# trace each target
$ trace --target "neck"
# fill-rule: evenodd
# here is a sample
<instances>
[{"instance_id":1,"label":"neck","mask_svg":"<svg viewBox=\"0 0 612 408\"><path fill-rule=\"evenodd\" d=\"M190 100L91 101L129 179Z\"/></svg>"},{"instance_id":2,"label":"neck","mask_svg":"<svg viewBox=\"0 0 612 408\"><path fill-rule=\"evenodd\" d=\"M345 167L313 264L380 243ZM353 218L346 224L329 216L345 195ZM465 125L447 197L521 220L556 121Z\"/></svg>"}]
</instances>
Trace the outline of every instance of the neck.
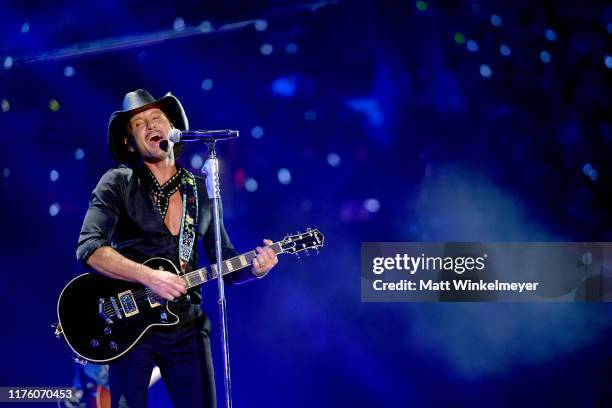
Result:
<instances>
[{"instance_id":1,"label":"neck","mask_svg":"<svg viewBox=\"0 0 612 408\"><path fill-rule=\"evenodd\" d=\"M156 162L146 162L144 163L151 172L156 178L160 185L162 185L170 179L177 171L176 162L168 156L166 159Z\"/></svg>"}]
</instances>

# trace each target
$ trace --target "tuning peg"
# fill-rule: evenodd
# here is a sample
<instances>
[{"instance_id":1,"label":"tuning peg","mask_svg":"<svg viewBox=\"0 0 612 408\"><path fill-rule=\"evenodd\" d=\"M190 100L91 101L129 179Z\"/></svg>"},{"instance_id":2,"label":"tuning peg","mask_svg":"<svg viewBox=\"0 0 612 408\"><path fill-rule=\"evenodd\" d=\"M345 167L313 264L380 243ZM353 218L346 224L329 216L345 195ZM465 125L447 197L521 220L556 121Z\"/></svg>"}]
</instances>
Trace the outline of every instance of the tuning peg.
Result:
<instances>
[{"instance_id":1,"label":"tuning peg","mask_svg":"<svg viewBox=\"0 0 612 408\"><path fill-rule=\"evenodd\" d=\"M313 229L309 227L308 227L307 230L307 232L309 232Z\"/></svg>"}]
</instances>

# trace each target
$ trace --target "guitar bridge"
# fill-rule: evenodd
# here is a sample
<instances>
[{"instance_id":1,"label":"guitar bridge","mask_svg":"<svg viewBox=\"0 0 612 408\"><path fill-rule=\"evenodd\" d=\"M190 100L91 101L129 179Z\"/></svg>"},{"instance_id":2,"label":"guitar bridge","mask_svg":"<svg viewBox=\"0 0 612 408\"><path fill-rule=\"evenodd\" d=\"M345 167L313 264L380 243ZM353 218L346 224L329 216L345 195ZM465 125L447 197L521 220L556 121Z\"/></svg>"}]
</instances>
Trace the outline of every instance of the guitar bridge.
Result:
<instances>
[{"instance_id":1,"label":"guitar bridge","mask_svg":"<svg viewBox=\"0 0 612 408\"><path fill-rule=\"evenodd\" d=\"M104 310L104 306L105 302L103 298L101 298L98 300L99 308L99 313L100 317L102 317L107 324L112 324L113 322L110 318L105 312Z\"/></svg>"}]
</instances>

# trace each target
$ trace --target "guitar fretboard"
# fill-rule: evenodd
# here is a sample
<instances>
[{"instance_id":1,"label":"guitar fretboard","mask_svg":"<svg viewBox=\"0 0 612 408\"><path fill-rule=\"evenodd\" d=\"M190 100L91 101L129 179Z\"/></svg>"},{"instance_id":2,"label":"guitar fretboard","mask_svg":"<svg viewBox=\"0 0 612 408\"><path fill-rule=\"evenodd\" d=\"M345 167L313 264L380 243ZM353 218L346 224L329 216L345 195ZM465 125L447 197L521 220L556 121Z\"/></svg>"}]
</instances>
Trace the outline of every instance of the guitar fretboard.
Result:
<instances>
[{"instance_id":1,"label":"guitar fretboard","mask_svg":"<svg viewBox=\"0 0 612 408\"><path fill-rule=\"evenodd\" d=\"M203 268L187 273L183 277L186 281L189 288L195 287L218 277L217 269L217 265L215 264L209 268ZM257 256L257 252L254 250L223 261L222 262L222 270L223 275L231 273L249 266L252 264L252 260ZM276 255L283 253L283 250L280 241L269 246L268 247L272 249Z\"/></svg>"}]
</instances>

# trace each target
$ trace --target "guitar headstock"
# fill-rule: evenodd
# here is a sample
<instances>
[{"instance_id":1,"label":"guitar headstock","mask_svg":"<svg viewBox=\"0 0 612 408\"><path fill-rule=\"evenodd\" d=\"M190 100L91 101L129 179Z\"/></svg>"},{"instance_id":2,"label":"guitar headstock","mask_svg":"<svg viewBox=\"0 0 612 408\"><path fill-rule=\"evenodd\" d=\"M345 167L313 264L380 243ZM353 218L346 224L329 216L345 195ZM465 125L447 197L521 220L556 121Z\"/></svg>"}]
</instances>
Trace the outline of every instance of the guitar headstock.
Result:
<instances>
[{"instance_id":1,"label":"guitar headstock","mask_svg":"<svg viewBox=\"0 0 612 408\"><path fill-rule=\"evenodd\" d=\"M324 235L317 229L309 229L305 232L285 236L283 240L279 242L284 253L289 253L296 254L302 251L306 251L309 249L317 249L323 247L324 241Z\"/></svg>"}]
</instances>

